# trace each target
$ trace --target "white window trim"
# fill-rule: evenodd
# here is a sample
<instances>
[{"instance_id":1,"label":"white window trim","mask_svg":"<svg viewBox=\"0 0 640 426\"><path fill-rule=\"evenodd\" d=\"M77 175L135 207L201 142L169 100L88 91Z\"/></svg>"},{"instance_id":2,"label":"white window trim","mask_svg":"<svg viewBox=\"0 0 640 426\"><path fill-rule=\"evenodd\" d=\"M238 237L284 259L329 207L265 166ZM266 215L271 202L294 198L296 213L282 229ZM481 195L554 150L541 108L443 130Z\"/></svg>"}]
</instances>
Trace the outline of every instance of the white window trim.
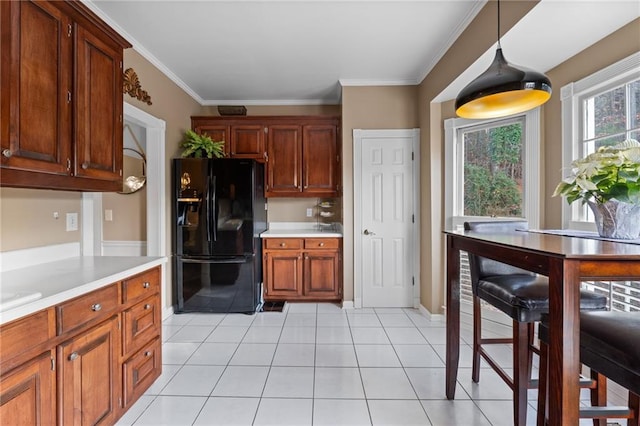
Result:
<instances>
[{"instance_id":1,"label":"white window trim","mask_svg":"<svg viewBox=\"0 0 640 426\"><path fill-rule=\"evenodd\" d=\"M567 173L563 172L569 170L572 160L582 155L577 152L578 148L576 142L580 137L580 127L582 123L580 116L580 102L586 97L590 96L595 92L602 90L608 86L616 86L619 82L634 78L640 78L640 52L636 52L628 57L576 82L570 83L562 87L560 92L561 100L562 128L562 152L563 178ZM569 204L563 199L562 204L562 227L566 229L574 229L595 231L595 225L590 222L572 220L578 216L578 211L582 207L580 203Z\"/></svg>"},{"instance_id":2,"label":"white window trim","mask_svg":"<svg viewBox=\"0 0 640 426\"><path fill-rule=\"evenodd\" d=\"M530 228L535 229L540 227L540 181L541 171L540 167L541 143L540 109L536 108L518 116L525 115L524 149L523 154L525 192L523 202L523 216L529 223ZM467 127L471 127L483 123L490 123L504 120L505 118L486 120L474 120L458 118L446 119L444 123L445 131L445 164L452 166L456 164L461 168L461 159L456 158L457 130ZM476 217L458 216L454 217L455 205L460 200L454 200L453 195L461 175L455 172L456 167L445 167L445 229L453 229L462 224L463 221L477 219Z\"/></svg>"}]
</instances>

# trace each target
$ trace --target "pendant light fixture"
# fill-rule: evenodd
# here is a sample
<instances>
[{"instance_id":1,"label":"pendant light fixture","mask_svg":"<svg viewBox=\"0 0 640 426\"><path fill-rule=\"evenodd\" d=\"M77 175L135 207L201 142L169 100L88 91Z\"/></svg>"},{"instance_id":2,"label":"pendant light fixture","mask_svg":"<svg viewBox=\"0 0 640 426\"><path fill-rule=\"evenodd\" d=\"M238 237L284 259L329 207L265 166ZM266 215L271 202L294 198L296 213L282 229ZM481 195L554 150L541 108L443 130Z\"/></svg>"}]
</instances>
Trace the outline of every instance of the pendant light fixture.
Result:
<instances>
[{"instance_id":1,"label":"pendant light fixture","mask_svg":"<svg viewBox=\"0 0 640 426\"><path fill-rule=\"evenodd\" d=\"M498 45L495 57L489 68L470 83L458 94L455 104L456 114L461 118L483 119L507 116L532 109L545 103L551 97L552 89L550 80L544 74L522 67L509 64L504 57L500 43L500 0L497 1L498 18Z\"/></svg>"}]
</instances>

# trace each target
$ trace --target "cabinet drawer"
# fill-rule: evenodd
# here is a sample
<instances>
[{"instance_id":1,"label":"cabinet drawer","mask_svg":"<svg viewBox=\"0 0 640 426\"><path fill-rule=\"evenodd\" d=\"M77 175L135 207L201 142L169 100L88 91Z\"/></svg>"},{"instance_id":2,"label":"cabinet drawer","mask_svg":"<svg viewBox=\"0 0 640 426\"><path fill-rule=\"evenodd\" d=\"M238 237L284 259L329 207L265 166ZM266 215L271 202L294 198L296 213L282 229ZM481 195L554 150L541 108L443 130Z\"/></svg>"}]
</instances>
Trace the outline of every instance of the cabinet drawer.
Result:
<instances>
[{"instance_id":1,"label":"cabinet drawer","mask_svg":"<svg viewBox=\"0 0 640 426\"><path fill-rule=\"evenodd\" d=\"M148 296L157 293L159 290L160 276L160 269L158 267L126 279L122 283L123 291L122 293L123 303L127 303L133 301L144 298Z\"/></svg>"},{"instance_id":2,"label":"cabinet drawer","mask_svg":"<svg viewBox=\"0 0 640 426\"><path fill-rule=\"evenodd\" d=\"M161 373L161 342L159 336L143 348L123 364L123 372L124 406L127 407L137 399L156 379Z\"/></svg>"},{"instance_id":3,"label":"cabinet drawer","mask_svg":"<svg viewBox=\"0 0 640 426\"><path fill-rule=\"evenodd\" d=\"M88 323L105 317L117 308L119 304L118 299L118 286L115 284L92 292L56 306L57 322L57 334L60 335Z\"/></svg>"},{"instance_id":4,"label":"cabinet drawer","mask_svg":"<svg viewBox=\"0 0 640 426\"><path fill-rule=\"evenodd\" d=\"M302 239L294 238L268 238L264 240L265 242L265 248L270 249L302 249Z\"/></svg>"},{"instance_id":5,"label":"cabinet drawer","mask_svg":"<svg viewBox=\"0 0 640 426\"><path fill-rule=\"evenodd\" d=\"M123 356L133 353L150 340L160 334L161 325L159 295L154 295L140 302L129 309L125 310L123 316L124 325L123 332Z\"/></svg>"},{"instance_id":6,"label":"cabinet drawer","mask_svg":"<svg viewBox=\"0 0 640 426\"><path fill-rule=\"evenodd\" d=\"M27 351L46 342L51 338L55 337L55 320L52 308L35 313L24 318L13 321L0 327L0 356L3 364L8 361L17 356L22 355Z\"/></svg>"},{"instance_id":7,"label":"cabinet drawer","mask_svg":"<svg viewBox=\"0 0 640 426\"><path fill-rule=\"evenodd\" d=\"M315 238L311 239L307 238L309 239L305 239L304 246L305 249L338 249L340 243L339 239L331 238Z\"/></svg>"}]
</instances>

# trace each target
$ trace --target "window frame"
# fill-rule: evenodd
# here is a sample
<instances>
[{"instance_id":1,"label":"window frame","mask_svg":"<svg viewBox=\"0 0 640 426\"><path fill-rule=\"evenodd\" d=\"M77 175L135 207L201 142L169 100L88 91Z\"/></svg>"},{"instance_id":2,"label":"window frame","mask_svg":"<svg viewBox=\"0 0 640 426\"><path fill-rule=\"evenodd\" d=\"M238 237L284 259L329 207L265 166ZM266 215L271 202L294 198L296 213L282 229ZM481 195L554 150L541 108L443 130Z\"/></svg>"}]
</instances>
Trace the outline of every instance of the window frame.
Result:
<instances>
[{"instance_id":1,"label":"window frame","mask_svg":"<svg viewBox=\"0 0 640 426\"><path fill-rule=\"evenodd\" d=\"M617 62L576 82L572 82L562 87L560 92L561 100L562 126L562 179L567 175L573 160L584 156L581 149L585 124L585 117L582 104L584 100L597 94L630 82L640 78L640 52L637 52ZM577 201L570 205L562 198L562 228L589 231L596 231L594 222L584 220L586 207Z\"/></svg>"},{"instance_id":2,"label":"window frame","mask_svg":"<svg viewBox=\"0 0 640 426\"><path fill-rule=\"evenodd\" d=\"M448 119L444 121L445 135L445 164L453 167L445 167L445 229L457 229L464 221L483 219L488 217L472 216L454 216L462 196L458 191L453 191L461 186L460 178L464 174L458 172L463 165L463 160L458 154L458 147L462 142L458 136L461 130L479 126L512 121L520 117L524 117L523 145L522 158L524 170L523 177L523 218L529 222L530 228L534 229L540 227L541 205L541 170L540 166L541 150L541 130L540 107L526 112L496 119L476 120L457 118Z\"/></svg>"}]
</instances>

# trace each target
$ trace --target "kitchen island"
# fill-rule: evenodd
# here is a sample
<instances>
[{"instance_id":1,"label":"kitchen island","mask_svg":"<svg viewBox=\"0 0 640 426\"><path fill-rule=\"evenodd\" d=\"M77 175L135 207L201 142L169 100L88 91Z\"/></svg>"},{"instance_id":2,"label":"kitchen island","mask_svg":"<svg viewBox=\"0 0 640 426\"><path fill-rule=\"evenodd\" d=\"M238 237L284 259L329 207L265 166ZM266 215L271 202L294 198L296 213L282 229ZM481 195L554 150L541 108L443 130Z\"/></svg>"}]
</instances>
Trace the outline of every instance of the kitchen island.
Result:
<instances>
[{"instance_id":1,"label":"kitchen island","mask_svg":"<svg viewBox=\"0 0 640 426\"><path fill-rule=\"evenodd\" d=\"M5 424L58 424L95 423L114 424L161 374L161 265L167 260L162 257L75 257L0 273L2 285L0 291L4 304L0 313L0 416Z\"/></svg>"}]
</instances>

